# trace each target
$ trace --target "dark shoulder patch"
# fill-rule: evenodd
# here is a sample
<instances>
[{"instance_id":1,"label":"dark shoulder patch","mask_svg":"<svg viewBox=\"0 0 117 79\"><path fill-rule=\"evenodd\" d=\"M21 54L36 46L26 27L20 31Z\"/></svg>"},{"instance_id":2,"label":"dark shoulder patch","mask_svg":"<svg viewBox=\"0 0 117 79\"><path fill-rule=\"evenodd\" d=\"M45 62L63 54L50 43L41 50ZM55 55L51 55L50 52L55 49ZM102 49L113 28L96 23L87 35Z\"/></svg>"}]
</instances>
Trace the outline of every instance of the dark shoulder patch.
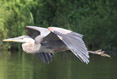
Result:
<instances>
[{"instance_id":1,"label":"dark shoulder patch","mask_svg":"<svg viewBox=\"0 0 117 79\"><path fill-rule=\"evenodd\" d=\"M35 39L35 37L36 37L41 34L40 33L38 30L27 27L25 27L26 31L26 32L31 38Z\"/></svg>"}]
</instances>

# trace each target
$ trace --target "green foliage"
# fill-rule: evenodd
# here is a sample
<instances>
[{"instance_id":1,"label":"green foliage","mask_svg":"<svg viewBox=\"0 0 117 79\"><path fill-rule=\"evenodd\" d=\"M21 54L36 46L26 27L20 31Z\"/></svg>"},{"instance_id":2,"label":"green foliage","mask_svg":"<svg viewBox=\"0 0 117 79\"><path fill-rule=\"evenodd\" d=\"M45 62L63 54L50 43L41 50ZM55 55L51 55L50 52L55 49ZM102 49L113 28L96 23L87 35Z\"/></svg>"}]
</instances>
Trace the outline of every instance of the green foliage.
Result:
<instances>
[{"instance_id":1,"label":"green foliage","mask_svg":"<svg viewBox=\"0 0 117 79\"><path fill-rule=\"evenodd\" d=\"M117 47L117 40L116 42L117 34L117 10L117 1L115 0L2 0L0 3L1 7L0 8L0 37L4 38L17 36L20 35L25 34L24 26L28 25L32 25L44 27L53 26L61 27L75 31L84 35L84 39L89 49L100 49L98 48L107 49L116 49Z\"/></svg>"},{"instance_id":2,"label":"green foliage","mask_svg":"<svg viewBox=\"0 0 117 79\"><path fill-rule=\"evenodd\" d=\"M12 37L17 36L23 34L24 34L24 27L25 25L29 25L33 24L33 19L32 14L27 7L29 6L29 3L26 2L26 5L23 4L25 4L25 0L23 3L23 1L21 2L17 0L18 1L14 0L9 0L11 1L7 0L9 1L3 0L5 1L1 1L0 4L1 5L0 10L0 37L2 37L2 39L0 39L1 40L4 38ZM12 46L14 46L13 43Z\"/></svg>"}]
</instances>

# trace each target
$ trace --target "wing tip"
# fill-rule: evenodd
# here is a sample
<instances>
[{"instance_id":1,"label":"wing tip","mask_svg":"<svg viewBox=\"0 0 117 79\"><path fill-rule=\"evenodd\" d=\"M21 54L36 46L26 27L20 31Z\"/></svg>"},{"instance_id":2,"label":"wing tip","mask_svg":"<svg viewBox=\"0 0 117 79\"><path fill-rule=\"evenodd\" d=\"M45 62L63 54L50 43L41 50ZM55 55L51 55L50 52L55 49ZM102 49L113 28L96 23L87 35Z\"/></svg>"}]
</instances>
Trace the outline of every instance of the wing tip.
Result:
<instances>
[{"instance_id":1,"label":"wing tip","mask_svg":"<svg viewBox=\"0 0 117 79\"><path fill-rule=\"evenodd\" d=\"M52 56L55 54L51 53L36 53L36 54L42 63L44 63L48 64L52 62Z\"/></svg>"},{"instance_id":2,"label":"wing tip","mask_svg":"<svg viewBox=\"0 0 117 79\"><path fill-rule=\"evenodd\" d=\"M87 64L90 62L89 59L89 57L88 57L84 59L80 58L79 59L83 62Z\"/></svg>"},{"instance_id":3,"label":"wing tip","mask_svg":"<svg viewBox=\"0 0 117 79\"><path fill-rule=\"evenodd\" d=\"M89 61L90 56L87 54L86 56L85 54L85 59L83 58L81 58L81 62L82 61L87 64L91 61Z\"/></svg>"},{"instance_id":4,"label":"wing tip","mask_svg":"<svg viewBox=\"0 0 117 79\"><path fill-rule=\"evenodd\" d=\"M87 59L85 62L86 64L90 64L88 63L90 62L88 58Z\"/></svg>"}]
</instances>

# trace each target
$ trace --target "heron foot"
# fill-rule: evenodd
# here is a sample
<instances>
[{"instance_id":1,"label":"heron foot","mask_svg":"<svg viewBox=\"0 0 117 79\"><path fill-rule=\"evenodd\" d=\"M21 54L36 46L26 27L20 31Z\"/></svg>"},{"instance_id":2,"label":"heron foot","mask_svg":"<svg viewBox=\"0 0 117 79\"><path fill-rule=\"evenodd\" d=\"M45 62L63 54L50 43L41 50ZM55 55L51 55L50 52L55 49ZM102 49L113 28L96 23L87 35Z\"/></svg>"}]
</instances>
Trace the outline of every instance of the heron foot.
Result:
<instances>
[{"instance_id":1,"label":"heron foot","mask_svg":"<svg viewBox=\"0 0 117 79\"><path fill-rule=\"evenodd\" d=\"M103 53L106 51L102 51L100 48L100 50L94 51L89 51L89 53L100 55L100 56L111 57L110 55Z\"/></svg>"}]
</instances>

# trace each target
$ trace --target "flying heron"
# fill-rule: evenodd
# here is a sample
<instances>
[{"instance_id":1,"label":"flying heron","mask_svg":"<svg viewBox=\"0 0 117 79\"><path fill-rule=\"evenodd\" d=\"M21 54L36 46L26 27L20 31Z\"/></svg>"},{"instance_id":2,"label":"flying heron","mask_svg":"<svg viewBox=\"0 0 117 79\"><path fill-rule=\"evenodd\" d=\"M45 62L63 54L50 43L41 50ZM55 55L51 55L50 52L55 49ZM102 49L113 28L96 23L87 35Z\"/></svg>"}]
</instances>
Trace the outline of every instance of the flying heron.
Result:
<instances>
[{"instance_id":1,"label":"flying heron","mask_svg":"<svg viewBox=\"0 0 117 79\"><path fill-rule=\"evenodd\" d=\"M4 41L20 42L23 43L22 46L23 50L27 53L30 53L35 54L39 57L40 61L46 63L50 63L52 61L52 57L55 53L56 52L64 51L69 50L71 50L75 56L79 58L82 62L89 63L89 57L88 53L89 54L86 46L82 39L83 35L80 34L69 30L57 27L51 27L45 28L34 26L27 26L25 27L27 35L19 36L20 37L11 38L3 40Z\"/></svg>"}]
</instances>

